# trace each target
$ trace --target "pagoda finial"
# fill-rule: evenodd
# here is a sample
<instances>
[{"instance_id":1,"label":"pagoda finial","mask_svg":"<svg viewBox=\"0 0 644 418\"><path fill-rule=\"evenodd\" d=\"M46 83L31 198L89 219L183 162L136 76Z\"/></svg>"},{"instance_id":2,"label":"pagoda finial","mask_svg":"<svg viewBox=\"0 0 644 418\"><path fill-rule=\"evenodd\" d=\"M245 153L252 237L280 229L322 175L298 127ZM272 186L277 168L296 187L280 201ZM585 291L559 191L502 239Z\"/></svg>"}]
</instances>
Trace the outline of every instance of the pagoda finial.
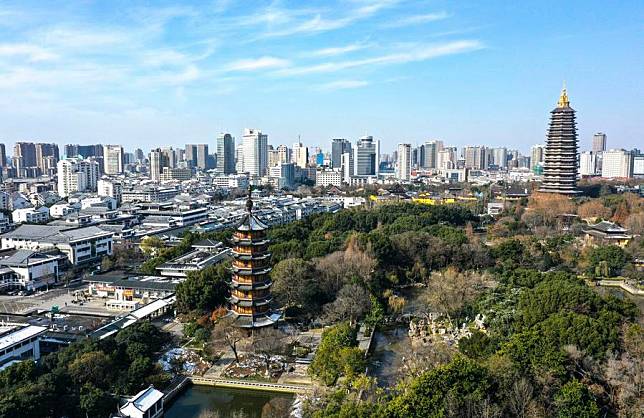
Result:
<instances>
[{"instance_id":1,"label":"pagoda finial","mask_svg":"<svg viewBox=\"0 0 644 418\"><path fill-rule=\"evenodd\" d=\"M564 80L560 97L557 104L557 107L569 107L569 99L567 93L566 84Z\"/></svg>"},{"instance_id":2,"label":"pagoda finial","mask_svg":"<svg viewBox=\"0 0 644 418\"><path fill-rule=\"evenodd\" d=\"M246 208L249 213L253 212L252 211L253 206L252 195L252 186L249 185L248 192L248 198L246 202Z\"/></svg>"}]
</instances>

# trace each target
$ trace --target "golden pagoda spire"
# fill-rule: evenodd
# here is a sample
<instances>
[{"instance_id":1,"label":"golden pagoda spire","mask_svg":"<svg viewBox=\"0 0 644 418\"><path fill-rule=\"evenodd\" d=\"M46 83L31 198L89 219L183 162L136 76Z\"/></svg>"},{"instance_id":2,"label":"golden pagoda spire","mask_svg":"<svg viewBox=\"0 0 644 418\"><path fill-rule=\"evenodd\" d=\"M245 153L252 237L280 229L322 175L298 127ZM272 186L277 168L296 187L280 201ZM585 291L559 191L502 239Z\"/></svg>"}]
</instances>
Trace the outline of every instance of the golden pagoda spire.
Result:
<instances>
[{"instance_id":1,"label":"golden pagoda spire","mask_svg":"<svg viewBox=\"0 0 644 418\"><path fill-rule=\"evenodd\" d=\"M569 107L569 99L567 93L565 81L564 80L563 85L563 86L560 97L557 104L557 107Z\"/></svg>"}]
</instances>

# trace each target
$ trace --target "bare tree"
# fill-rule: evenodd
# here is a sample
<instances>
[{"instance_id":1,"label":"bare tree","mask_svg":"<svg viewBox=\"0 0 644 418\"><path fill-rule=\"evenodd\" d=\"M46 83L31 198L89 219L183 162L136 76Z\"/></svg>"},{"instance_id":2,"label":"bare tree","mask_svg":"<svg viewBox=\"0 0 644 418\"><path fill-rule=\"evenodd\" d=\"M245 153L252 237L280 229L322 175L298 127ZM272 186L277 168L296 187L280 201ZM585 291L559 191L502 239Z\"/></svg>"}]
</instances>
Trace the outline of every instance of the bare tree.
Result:
<instances>
[{"instance_id":1,"label":"bare tree","mask_svg":"<svg viewBox=\"0 0 644 418\"><path fill-rule=\"evenodd\" d=\"M533 389L530 383L525 378L521 378L513 383L508 401L510 409L514 415L519 418L524 418L530 416L529 413L531 409L531 405L533 402Z\"/></svg>"},{"instance_id":2,"label":"bare tree","mask_svg":"<svg viewBox=\"0 0 644 418\"><path fill-rule=\"evenodd\" d=\"M208 409L200 412L197 418L221 418L221 414L216 410L212 409Z\"/></svg>"},{"instance_id":3,"label":"bare tree","mask_svg":"<svg viewBox=\"0 0 644 418\"><path fill-rule=\"evenodd\" d=\"M371 306L371 301L368 292L362 286L354 284L345 285L339 292L335 301L324 306L325 322L333 323L348 318L352 326L359 318L370 310Z\"/></svg>"},{"instance_id":4,"label":"bare tree","mask_svg":"<svg viewBox=\"0 0 644 418\"><path fill-rule=\"evenodd\" d=\"M245 336L245 332L241 329L235 326L234 325L234 318L231 316L227 316L219 319L215 325L212 334L211 340L215 343L224 342L232 351L235 357L236 362L239 362L238 349L238 344Z\"/></svg>"},{"instance_id":5,"label":"bare tree","mask_svg":"<svg viewBox=\"0 0 644 418\"><path fill-rule=\"evenodd\" d=\"M269 375L270 359L273 355L282 354L288 345L288 337L286 333L274 328L265 328L254 331L250 348L256 353L260 354L264 360L266 365L266 373Z\"/></svg>"}]
</instances>

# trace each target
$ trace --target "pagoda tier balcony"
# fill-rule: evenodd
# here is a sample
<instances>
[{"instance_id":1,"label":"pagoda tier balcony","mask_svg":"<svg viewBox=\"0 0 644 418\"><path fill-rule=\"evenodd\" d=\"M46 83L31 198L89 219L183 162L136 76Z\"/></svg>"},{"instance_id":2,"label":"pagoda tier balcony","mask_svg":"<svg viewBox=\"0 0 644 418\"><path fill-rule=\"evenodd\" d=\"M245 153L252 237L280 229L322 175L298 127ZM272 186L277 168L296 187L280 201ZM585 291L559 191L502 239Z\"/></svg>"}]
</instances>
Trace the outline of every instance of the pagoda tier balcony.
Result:
<instances>
[{"instance_id":1,"label":"pagoda tier balcony","mask_svg":"<svg viewBox=\"0 0 644 418\"><path fill-rule=\"evenodd\" d=\"M260 281L251 282L239 281L233 279L229 282L231 289L237 289L242 291L261 290L269 289L272 285L272 280L267 278L266 280Z\"/></svg>"},{"instance_id":2,"label":"pagoda tier balcony","mask_svg":"<svg viewBox=\"0 0 644 418\"><path fill-rule=\"evenodd\" d=\"M247 261L245 260L262 260L269 259L273 255L269 252L245 252L237 251L233 248L232 254L235 259Z\"/></svg>"},{"instance_id":3,"label":"pagoda tier balcony","mask_svg":"<svg viewBox=\"0 0 644 418\"><path fill-rule=\"evenodd\" d=\"M232 266L233 273L239 276L257 276L269 274L272 269L271 267L251 268L241 268L236 266Z\"/></svg>"},{"instance_id":4,"label":"pagoda tier balcony","mask_svg":"<svg viewBox=\"0 0 644 418\"><path fill-rule=\"evenodd\" d=\"M260 239L242 238L237 237L233 237L231 241L236 245L248 245L257 246L266 245L271 241L268 239L264 238Z\"/></svg>"},{"instance_id":5,"label":"pagoda tier balcony","mask_svg":"<svg viewBox=\"0 0 644 418\"><path fill-rule=\"evenodd\" d=\"M271 266L270 259L252 259L246 260L235 258L232 263L232 268L245 269L254 269L256 270L265 268Z\"/></svg>"},{"instance_id":6,"label":"pagoda tier balcony","mask_svg":"<svg viewBox=\"0 0 644 418\"><path fill-rule=\"evenodd\" d=\"M248 299L242 299L235 296L231 296L228 298L228 302L235 306L246 307L259 307L267 305L272 301L272 297L270 295L265 297Z\"/></svg>"}]
</instances>

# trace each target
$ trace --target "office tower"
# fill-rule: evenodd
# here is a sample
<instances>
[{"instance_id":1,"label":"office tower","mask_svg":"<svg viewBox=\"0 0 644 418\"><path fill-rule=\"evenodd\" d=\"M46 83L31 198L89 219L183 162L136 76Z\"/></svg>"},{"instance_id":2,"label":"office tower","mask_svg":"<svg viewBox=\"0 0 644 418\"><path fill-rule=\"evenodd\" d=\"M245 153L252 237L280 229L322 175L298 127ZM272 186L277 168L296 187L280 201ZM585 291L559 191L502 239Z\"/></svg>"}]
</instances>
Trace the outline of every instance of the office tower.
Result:
<instances>
[{"instance_id":1,"label":"office tower","mask_svg":"<svg viewBox=\"0 0 644 418\"><path fill-rule=\"evenodd\" d=\"M430 169L437 169L437 158L438 152L443 150L443 141L434 140L424 143L424 153L423 168Z\"/></svg>"},{"instance_id":2,"label":"office tower","mask_svg":"<svg viewBox=\"0 0 644 418\"><path fill-rule=\"evenodd\" d=\"M615 150L604 151L602 154L603 159L602 164L602 177L607 178L629 178L633 176L633 166L634 158L632 153L627 151L614 149Z\"/></svg>"},{"instance_id":3,"label":"office tower","mask_svg":"<svg viewBox=\"0 0 644 418\"><path fill-rule=\"evenodd\" d=\"M448 170L457 168L458 153L456 147L447 147L437 153L437 168L440 170Z\"/></svg>"},{"instance_id":4,"label":"office tower","mask_svg":"<svg viewBox=\"0 0 644 418\"><path fill-rule=\"evenodd\" d=\"M411 144L399 144L397 151L397 178L403 181L409 181L411 177Z\"/></svg>"},{"instance_id":5,"label":"office tower","mask_svg":"<svg viewBox=\"0 0 644 418\"><path fill-rule=\"evenodd\" d=\"M331 163L333 168L339 168L341 165L341 157L343 153L349 152L350 154L352 148L351 143L349 140L342 138L333 138L331 146Z\"/></svg>"},{"instance_id":6,"label":"office tower","mask_svg":"<svg viewBox=\"0 0 644 418\"><path fill-rule=\"evenodd\" d=\"M162 155L163 151L160 149L155 149L150 151L149 158L149 167L150 165L149 173L151 181L159 182L160 180L162 169Z\"/></svg>"},{"instance_id":7,"label":"office tower","mask_svg":"<svg viewBox=\"0 0 644 418\"><path fill-rule=\"evenodd\" d=\"M592 150L595 153L599 153L607 150L606 149L607 137L605 133L600 132L593 135Z\"/></svg>"},{"instance_id":8,"label":"office tower","mask_svg":"<svg viewBox=\"0 0 644 418\"><path fill-rule=\"evenodd\" d=\"M244 163L243 144L239 144L241 145L236 146L235 153L235 157L236 171L239 173L245 172L244 167Z\"/></svg>"},{"instance_id":9,"label":"office tower","mask_svg":"<svg viewBox=\"0 0 644 418\"><path fill-rule=\"evenodd\" d=\"M217 138L217 165L216 169L217 173L227 174L231 174L235 172L235 139L228 133L220 133Z\"/></svg>"},{"instance_id":10,"label":"office tower","mask_svg":"<svg viewBox=\"0 0 644 418\"><path fill-rule=\"evenodd\" d=\"M479 146L468 146L464 148L463 155L465 159L465 167L468 168L482 170L487 166L486 161L486 154L485 147Z\"/></svg>"},{"instance_id":11,"label":"office tower","mask_svg":"<svg viewBox=\"0 0 644 418\"><path fill-rule=\"evenodd\" d=\"M57 191L60 196L65 197L77 192L96 191L98 179L98 163L93 159L86 159L73 157L61 160L57 163L58 181Z\"/></svg>"},{"instance_id":12,"label":"office tower","mask_svg":"<svg viewBox=\"0 0 644 418\"><path fill-rule=\"evenodd\" d=\"M353 152L347 152L342 154L341 159L341 168L343 181L348 184L352 183L351 182L351 178L354 174L354 167Z\"/></svg>"},{"instance_id":13,"label":"office tower","mask_svg":"<svg viewBox=\"0 0 644 418\"><path fill-rule=\"evenodd\" d=\"M425 145L419 145L417 149L417 164L419 168L424 168L425 164Z\"/></svg>"},{"instance_id":14,"label":"office tower","mask_svg":"<svg viewBox=\"0 0 644 418\"><path fill-rule=\"evenodd\" d=\"M280 163L280 159L279 152L276 148L275 150L272 145L268 145L268 167L271 168L276 166Z\"/></svg>"},{"instance_id":15,"label":"office tower","mask_svg":"<svg viewBox=\"0 0 644 418\"><path fill-rule=\"evenodd\" d=\"M374 141L372 136L365 136L359 139L354 150L354 172L356 176L373 176L378 175L379 169L379 141Z\"/></svg>"},{"instance_id":16,"label":"office tower","mask_svg":"<svg viewBox=\"0 0 644 418\"><path fill-rule=\"evenodd\" d=\"M5 144L1 143L0 144L0 169L5 167L7 163L7 159L6 152Z\"/></svg>"},{"instance_id":17,"label":"office tower","mask_svg":"<svg viewBox=\"0 0 644 418\"><path fill-rule=\"evenodd\" d=\"M492 164L496 165L498 168L503 169L507 168L507 149L503 147L500 148L494 148L490 150L491 160L492 161L488 161L488 166Z\"/></svg>"},{"instance_id":18,"label":"office tower","mask_svg":"<svg viewBox=\"0 0 644 418\"><path fill-rule=\"evenodd\" d=\"M575 117L575 111L571 108L565 87L563 87L556 109L551 111L551 119L547 138L543 169L543 180L540 191L564 194L575 194L579 192L576 186L577 178L577 137Z\"/></svg>"},{"instance_id":19,"label":"office tower","mask_svg":"<svg viewBox=\"0 0 644 418\"><path fill-rule=\"evenodd\" d=\"M198 144L197 147L197 167L204 170L209 168L208 163L208 158L209 152L208 145L206 144Z\"/></svg>"},{"instance_id":20,"label":"office tower","mask_svg":"<svg viewBox=\"0 0 644 418\"><path fill-rule=\"evenodd\" d=\"M531 155L530 162L531 166L530 168L534 170L535 167L543 165L545 153L545 146L542 144L537 144L532 146L531 151Z\"/></svg>"},{"instance_id":21,"label":"office tower","mask_svg":"<svg viewBox=\"0 0 644 418\"><path fill-rule=\"evenodd\" d=\"M269 168L269 173L270 177L277 178L279 179L279 188L287 187L288 188L293 187L295 179L295 167L294 163L285 163L279 162L274 166Z\"/></svg>"},{"instance_id":22,"label":"office tower","mask_svg":"<svg viewBox=\"0 0 644 418\"><path fill-rule=\"evenodd\" d=\"M247 128L244 132L243 139L243 161L244 171L254 176L261 176L266 175L268 163L268 136L262 133L261 130Z\"/></svg>"},{"instance_id":23,"label":"office tower","mask_svg":"<svg viewBox=\"0 0 644 418\"><path fill-rule=\"evenodd\" d=\"M118 145L103 145L103 151L104 173L108 175L117 175L123 173L124 161L124 151L122 146Z\"/></svg>"},{"instance_id":24,"label":"office tower","mask_svg":"<svg viewBox=\"0 0 644 418\"><path fill-rule=\"evenodd\" d=\"M232 279L230 283L230 307L235 326L245 328L257 328L274 324L281 316L278 312L271 310L271 287L272 283L270 278L271 264L271 255L268 249L270 240L267 239L266 234L268 227L264 224L252 213L253 204L250 195L246 204L247 212L242 219L233 235L232 264ZM262 141L260 132L258 137L253 130L247 130L246 134L255 138L253 141L258 142Z\"/></svg>"},{"instance_id":25,"label":"office tower","mask_svg":"<svg viewBox=\"0 0 644 418\"><path fill-rule=\"evenodd\" d=\"M20 158L20 168L35 167L37 166L36 153L35 143L19 142L15 144L14 149L13 158Z\"/></svg>"},{"instance_id":26,"label":"office tower","mask_svg":"<svg viewBox=\"0 0 644 418\"><path fill-rule=\"evenodd\" d=\"M291 158L291 150L285 145L279 145L277 148L277 152L279 157L279 161L283 163L287 163L290 162Z\"/></svg>"},{"instance_id":27,"label":"office tower","mask_svg":"<svg viewBox=\"0 0 644 418\"><path fill-rule=\"evenodd\" d=\"M418 164L419 160L418 158L419 154L419 149L420 148L416 147L412 149L411 154L411 161L412 167L414 167L418 168L419 166Z\"/></svg>"},{"instance_id":28,"label":"office tower","mask_svg":"<svg viewBox=\"0 0 644 418\"><path fill-rule=\"evenodd\" d=\"M65 156L66 158L82 156L83 158L96 157L103 157L103 146L100 144L90 145L68 144L65 147Z\"/></svg>"},{"instance_id":29,"label":"office tower","mask_svg":"<svg viewBox=\"0 0 644 418\"><path fill-rule=\"evenodd\" d=\"M596 164L596 153L591 151L585 151L580 154L579 163L579 172L581 176L592 176L597 173Z\"/></svg>"},{"instance_id":30,"label":"office tower","mask_svg":"<svg viewBox=\"0 0 644 418\"><path fill-rule=\"evenodd\" d=\"M292 158L295 165L301 168L306 168L308 163L308 148L304 146L301 142L297 142L299 143L294 143L292 150Z\"/></svg>"},{"instance_id":31,"label":"office tower","mask_svg":"<svg viewBox=\"0 0 644 418\"><path fill-rule=\"evenodd\" d=\"M145 156L143 151L139 148L138 147L135 151L135 157L137 161L142 162L145 160Z\"/></svg>"}]
</instances>

